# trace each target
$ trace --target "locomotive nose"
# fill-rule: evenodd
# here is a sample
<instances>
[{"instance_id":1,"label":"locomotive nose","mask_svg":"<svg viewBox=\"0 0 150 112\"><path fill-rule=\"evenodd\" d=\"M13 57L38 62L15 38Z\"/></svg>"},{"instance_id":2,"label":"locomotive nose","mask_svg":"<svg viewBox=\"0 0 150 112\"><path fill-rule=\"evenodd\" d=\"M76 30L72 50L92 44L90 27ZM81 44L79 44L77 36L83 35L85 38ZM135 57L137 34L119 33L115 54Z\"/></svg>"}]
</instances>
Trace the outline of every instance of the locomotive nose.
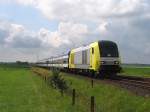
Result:
<instances>
[{"instance_id":1,"label":"locomotive nose","mask_svg":"<svg viewBox=\"0 0 150 112\"><path fill-rule=\"evenodd\" d=\"M102 65L119 65L120 64L119 59L120 58L116 58L106 57L102 57L100 63Z\"/></svg>"}]
</instances>

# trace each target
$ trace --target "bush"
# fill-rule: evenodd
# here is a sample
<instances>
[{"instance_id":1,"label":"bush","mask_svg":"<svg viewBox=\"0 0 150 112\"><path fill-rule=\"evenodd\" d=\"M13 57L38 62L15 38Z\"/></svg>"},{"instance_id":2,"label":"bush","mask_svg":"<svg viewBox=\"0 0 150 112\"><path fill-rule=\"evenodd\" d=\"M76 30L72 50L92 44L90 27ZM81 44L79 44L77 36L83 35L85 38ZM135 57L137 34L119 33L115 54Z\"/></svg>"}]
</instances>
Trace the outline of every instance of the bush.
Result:
<instances>
[{"instance_id":1,"label":"bush","mask_svg":"<svg viewBox=\"0 0 150 112\"><path fill-rule=\"evenodd\" d=\"M52 72L52 76L48 78L48 82L51 86L52 87L56 89L59 89L62 94L64 93L62 92L68 89L68 86L66 82L62 76L61 74L60 76L60 72L56 70Z\"/></svg>"}]
</instances>

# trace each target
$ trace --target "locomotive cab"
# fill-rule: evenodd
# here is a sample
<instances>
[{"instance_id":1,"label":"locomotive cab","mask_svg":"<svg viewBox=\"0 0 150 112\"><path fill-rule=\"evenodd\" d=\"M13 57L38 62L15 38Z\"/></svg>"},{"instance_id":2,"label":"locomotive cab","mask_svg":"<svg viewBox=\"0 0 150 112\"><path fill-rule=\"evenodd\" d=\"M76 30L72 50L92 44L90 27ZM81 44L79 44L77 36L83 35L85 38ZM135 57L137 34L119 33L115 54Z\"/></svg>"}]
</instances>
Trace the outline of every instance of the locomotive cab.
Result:
<instances>
[{"instance_id":1,"label":"locomotive cab","mask_svg":"<svg viewBox=\"0 0 150 112\"><path fill-rule=\"evenodd\" d=\"M111 41L99 41L98 44L99 44L100 58L100 71L103 72L116 73L120 72L121 69L120 64L120 60L119 53L118 49L117 44Z\"/></svg>"}]
</instances>

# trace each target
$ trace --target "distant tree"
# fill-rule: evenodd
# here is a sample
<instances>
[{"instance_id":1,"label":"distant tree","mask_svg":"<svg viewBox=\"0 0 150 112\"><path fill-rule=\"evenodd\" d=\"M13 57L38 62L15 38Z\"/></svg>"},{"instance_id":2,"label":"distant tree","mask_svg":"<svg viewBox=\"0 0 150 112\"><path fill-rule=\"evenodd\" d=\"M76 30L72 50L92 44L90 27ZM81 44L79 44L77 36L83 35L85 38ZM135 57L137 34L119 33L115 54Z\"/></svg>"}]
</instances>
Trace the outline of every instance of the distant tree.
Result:
<instances>
[{"instance_id":1,"label":"distant tree","mask_svg":"<svg viewBox=\"0 0 150 112\"><path fill-rule=\"evenodd\" d=\"M17 64L26 65L30 64L28 62L16 61Z\"/></svg>"},{"instance_id":2,"label":"distant tree","mask_svg":"<svg viewBox=\"0 0 150 112\"><path fill-rule=\"evenodd\" d=\"M17 64L21 64L21 61L16 61Z\"/></svg>"}]
</instances>

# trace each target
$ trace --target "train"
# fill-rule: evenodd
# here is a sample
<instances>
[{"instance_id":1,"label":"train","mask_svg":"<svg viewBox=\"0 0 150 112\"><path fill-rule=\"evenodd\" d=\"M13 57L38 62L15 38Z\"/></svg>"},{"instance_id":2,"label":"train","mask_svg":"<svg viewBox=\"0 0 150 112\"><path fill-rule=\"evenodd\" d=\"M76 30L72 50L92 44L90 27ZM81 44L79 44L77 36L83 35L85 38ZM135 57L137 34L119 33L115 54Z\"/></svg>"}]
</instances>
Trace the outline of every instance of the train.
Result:
<instances>
[{"instance_id":1,"label":"train","mask_svg":"<svg viewBox=\"0 0 150 112\"><path fill-rule=\"evenodd\" d=\"M115 75L121 71L121 61L117 44L115 42L107 40L101 40L76 48L75 48L69 51L66 55L62 55L41 60L36 63L36 66L53 69L57 69L67 71L77 72L84 73L93 77L102 77Z\"/></svg>"}]
</instances>

